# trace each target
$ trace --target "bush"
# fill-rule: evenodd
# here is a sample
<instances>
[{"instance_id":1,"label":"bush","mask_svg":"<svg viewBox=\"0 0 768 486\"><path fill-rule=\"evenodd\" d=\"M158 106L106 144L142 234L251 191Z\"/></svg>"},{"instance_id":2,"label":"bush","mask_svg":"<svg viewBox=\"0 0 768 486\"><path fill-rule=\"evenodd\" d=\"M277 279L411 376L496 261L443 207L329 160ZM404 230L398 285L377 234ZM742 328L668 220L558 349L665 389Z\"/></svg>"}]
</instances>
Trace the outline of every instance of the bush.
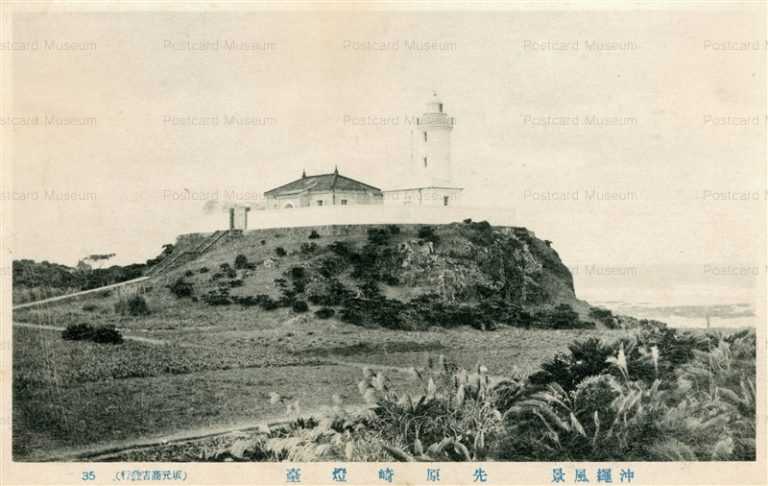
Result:
<instances>
[{"instance_id":1,"label":"bush","mask_svg":"<svg viewBox=\"0 0 768 486\"><path fill-rule=\"evenodd\" d=\"M230 299L228 292L228 289L219 289L217 290L212 290L202 297L204 302L212 306L220 306L229 305L233 302Z\"/></svg>"},{"instance_id":2,"label":"bush","mask_svg":"<svg viewBox=\"0 0 768 486\"><path fill-rule=\"evenodd\" d=\"M97 327L94 332L91 338L93 342L101 344L123 344L123 338L120 332L113 327Z\"/></svg>"},{"instance_id":3,"label":"bush","mask_svg":"<svg viewBox=\"0 0 768 486\"><path fill-rule=\"evenodd\" d=\"M306 277L306 269L303 267L292 267L290 271L290 274L291 278L295 280L300 279L305 279Z\"/></svg>"},{"instance_id":4,"label":"bush","mask_svg":"<svg viewBox=\"0 0 768 486\"><path fill-rule=\"evenodd\" d=\"M275 252L278 257L283 257L287 255L287 253L285 249L283 247L279 246L275 248Z\"/></svg>"},{"instance_id":5,"label":"bush","mask_svg":"<svg viewBox=\"0 0 768 486\"><path fill-rule=\"evenodd\" d=\"M329 245L328 248L330 250L339 257L346 258L350 257L354 252L349 243L345 241L335 241Z\"/></svg>"},{"instance_id":6,"label":"bush","mask_svg":"<svg viewBox=\"0 0 768 486\"><path fill-rule=\"evenodd\" d=\"M589 322L581 321L577 313L567 304L560 304L553 309L547 310L542 310L535 313L534 318L534 326L546 329L566 329L593 328L594 324Z\"/></svg>"},{"instance_id":7,"label":"bush","mask_svg":"<svg viewBox=\"0 0 768 486\"><path fill-rule=\"evenodd\" d=\"M184 277L190 277L194 276L194 272L191 270L187 270L184 275L186 276Z\"/></svg>"},{"instance_id":8,"label":"bush","mask_svg":"<svg viewBox=\"0 0 768 486\"><path fill-rule=\"evenodd\" d=\"M248 268L248 260L246 256L241 254L238 254L235 259L234 264L234 268L237 269L243 269Z\"/></svg>"},{"instance_id":9,"label":"bush","mask_svg":"<svg viewBox=\"0 0 768 486\"><path fill-rule=\"evenodd\" d=\"M102 344L123 344L123 338L120 332L113 327L94 327L86 323L79 324L70 324L62 333L62 338L66 340L79 341L90 341Z\"/></svg>"},{"instance_id":10,"label":"bush","mask_svg":"<svg viewBox=\"0 0 768 486\"><path fill-rule=\"evenodd\" d=\"M609 329L615 329L619 326L615 318L610 310L596 307L592 307L589 313L589 317L594 319L602 323Z\"/></svg>"},{"instance_id":11,"label":"bush","mask_svg":"<svg viewBox=\"0 0 768 486\"><path fill-rule=\"evenodd\" d=\"M259 303L260 306L263 310L268 311L274 310L279 307L279 303L273 299L269 296L265 295L259 295L256 297L260 300Z\"/></svg>"},{"instance_id":12,"label":"bush","mask_svg":"<svg viewBox=\"0 0 768 486\"><path fill-rule=\"evenodd\" d=\"M430 226L421 226L418 231L417 236L421 239L425 241L431 242L436 246L439 242L439 236L435 232L434 228Z\"/></svg>"},{"instance_id":13,"label":"bush","mask_svg":"<svg viewBox=\"0 0 768 486\"><path fill-rule=\"evenodd\" d=\"M192 283L185 280L184 278L180 277L172 284L168 286L171 292L178 298L191 297L194 292L194 287Z\"/></svg>"},{"instance_id":14,"label":"bush","mask_svg":"<svg viewBox=\"0 0 768 486\"><path fill-rule=\"evenodd\" d=\"M345 267L347 265L343 259L336 255L330 255L319 260L318 265L318 272L323 276L327 278L331 278L341 272Z\"/></svg>"},{"instance_id":15,"label":"bush","mask_svg":"<svg viewBox=\"0 0 768 486\"><path fill-rule=\"evenodd\" d=\"M85 340L90 340L94 332L94 328L90 324L84 323L78 324L71 324L67 326L65 330L62 331L62 338L65 340L72 340L76 341Z\"/></svg>"},{"instance_id":16,"label":"bush","mask_svg":"<svg viewBox=\"0 0 768 486\"><path fill-rule=\"evenodd\" d=\"M122 299L115 304L115 311L122 315L139 316L150 315L150 310L143 296L138 295L134 295L125 300Z\"/></svg>"},{"instance_id":17,"label":"bush","mask_svg":"<svg viewBox=\"0 0 768 486\"><path fill-rule=\"evenodd\" d=\"M311 239L319 239L320 237L316 230L313 229L310 234L308 238Z\"/></svg>"},{"instance_id":18,"label":"bush","mask_svg":"<svg viewBox=\"0 0 768 486\"><path fill-rule=\"evenodd\" d=\"M316 250L317 250L318 246L316 243L312 242L310 243L302 243L300 249L301 253L305 255L313 254Z\"/></svg>"},{"instance_id":19,"label":"bush","mask_svg":"<svg viewBox=\"0 0 768 486\"><path fill-rule=\"evenodd\" d=\"M97 310L98 308L98 306L94 304L86 304L82 306L82 310L88 312L93 312Z\"/></svg>"},{"instance_id":20,"label":"bush","mask_svg":"<svg viewBox=\"0 0 768 486\"><path fill-rule=\"evenodd\" d=\"M197 271L202 274L204 273L208 273L209 272L209 268L207 267L202 267Z\"/></svg>"},{"instance_id":21,"label":"bush","mask_svg":"<svg viewBox=\"0 0 768 486\"><path fill-rule=\"evenodd\" d=\"M262 246L266 245L266 240L262 239L261 241L260 239L260 243Z\"/></svg>"},{"instance_id":22,"label":"bush","mask_svg":"<svg viewBox=\"0 0 768 486\"><path fill-rule=\"evenodd\" d=\"M310 309L309 308L308 304L303 301L297 300L292 303L292 309L294 312L301 313L306 312Z\"/></svg>"},{"instance_id":23,"label":"bush","mask_svg":"<svg viewBox=\"0 0 768 486\"><path fill-rule=\"evenodd\" d=\"M232 279L236 278L237 274L236 270L226 262L219 265L221 271L213 276L215 277L223 275L228 278ZM217 277L220 278L222 277Z\"/></svg>"},{"instance_id":24,"label":"bush","mask_svg":"<svg viewBox=\"0 0 768 486\"><path fill-rule=\"evenodd\" d=\"M367 230L368 238L369 242L375 245L384 245L388 243L391 235L391 233L385 229L379 228L370 228Z\"/></svg>"},{"instance_id":25,"label":"bush","mask_svg":"<svg viewBox=\"0 0 768 486\"><path fill-rule=\"evenodd\" d=\"M530 384L539 385L545 385L555 382L567 391L574 390L579 383L588 377L602 374L610 365L605 361L611 356L616 354L614 347L604 343L598 338L593 337L582 341L576 341L568 346L569 353L558 353L551 359L540 365L541 370L529 376Z\"/></svg>"},{"instance_id":26,"label":"bush","mask_svg":"<svg viewBox=\"0 0 768 486\"><path fill-rule=\"evenodd\" d=\"M333 317L335 314L335 309L325 307L318 310L313 314L320 319L327 319Z\"/></svg>"},{"instance_id":27,"label":"bush","mask_svg":"<svg viewBox=\"0 0 768 486\"><path fill-rule=\"evenodd\" d=\"M232 297L233 301L245 308L259 306L264 310L272 310L278 308L280 305L267 295L260 294L255 296Z\"/></svg>"},{"instance_id":28,"label":"bush","mask_svg":"<svg viewBox=\"0 0 768 486\"><path fill-rule=\"evenodd\" d=\"M464 221L465 225L463 233L474 244L482 246L490 246L496 239L492 226L487 221L475 222L470 219Z\"/></svg>"},{"instance_id":29,"label":"bush","mask_svg":"<svg viewBox=\"0 0 768 486\"><path fill-rule=\"evenodd\" d=\"M394 224L392 225L387 225L387 229L392 235L396 235L400 234L401 230L399 226Z\"/></svg>"}]
</instances>

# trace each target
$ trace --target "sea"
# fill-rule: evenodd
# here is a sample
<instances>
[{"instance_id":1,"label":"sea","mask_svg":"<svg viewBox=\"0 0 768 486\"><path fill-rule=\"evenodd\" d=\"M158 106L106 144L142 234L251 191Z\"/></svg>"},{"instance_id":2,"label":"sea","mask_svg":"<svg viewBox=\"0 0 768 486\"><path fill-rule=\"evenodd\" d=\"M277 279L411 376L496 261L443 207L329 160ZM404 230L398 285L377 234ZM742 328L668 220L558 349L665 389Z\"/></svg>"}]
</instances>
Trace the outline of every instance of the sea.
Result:
<instances>
[{"instance_id":1,"label":"sea","mask_svg":"<svg viewBox=\"0 0 768 486\"><path fill-rule=\"evenodd\" d=\"M609 309L617 314L662 321L675 328L723 328L732 329L765 326L765 268L757 265L731 264L674 264L670 265L618 265L597 267L593 265L570 265L577 297L595 306Z\"/></svg>"}]
</instances>

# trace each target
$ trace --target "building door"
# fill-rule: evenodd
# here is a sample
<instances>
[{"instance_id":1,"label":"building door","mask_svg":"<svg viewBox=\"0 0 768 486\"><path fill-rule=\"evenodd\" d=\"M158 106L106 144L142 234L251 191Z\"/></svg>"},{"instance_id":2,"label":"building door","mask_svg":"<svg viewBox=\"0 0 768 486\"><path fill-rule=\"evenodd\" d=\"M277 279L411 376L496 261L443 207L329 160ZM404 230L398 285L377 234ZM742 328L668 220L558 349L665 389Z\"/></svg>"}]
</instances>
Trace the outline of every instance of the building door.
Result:
<instances>
[{"instance_id":1,"label":"building door","mask_svg":"<svg viewBox=\"0 0 768 486\"><path fill-rule=\"evenodd\" d=\"M444 196L443 199L443 204L444 206L448 206L449 200L449 196Z\"/></svg>"}]
</instances>

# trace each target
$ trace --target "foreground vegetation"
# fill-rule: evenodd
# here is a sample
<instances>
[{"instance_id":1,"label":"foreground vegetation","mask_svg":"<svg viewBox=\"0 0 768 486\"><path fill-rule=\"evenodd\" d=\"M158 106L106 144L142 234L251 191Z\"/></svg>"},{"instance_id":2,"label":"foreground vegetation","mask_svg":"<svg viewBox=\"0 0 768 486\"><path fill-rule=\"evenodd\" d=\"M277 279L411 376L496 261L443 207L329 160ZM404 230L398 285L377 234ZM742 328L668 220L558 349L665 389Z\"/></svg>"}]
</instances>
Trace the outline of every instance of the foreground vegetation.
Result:
<instances>
[{"instance_id":1,"label":"foreground vegetation","mask_svg":"<svg viewBox=\"0 0 768 486\"><path fill-rule=\"evenodd\" d=\"M488 344L489 334L468 328L397 333L384 329L361 328L330 319L318 320L306 312L297 320L287 308L268 313L271 319L254 320L251 311L229 306L205 315L205 320L197 316L139 318L122 317L126 340L120 345L64 340L59 331L14 327L13 366L14 379L13 410L14 459L23 460L43 459L55 453L82 447L99 447L190 431L202 431L284 419L285 407L269 402L270 392L279 393L284 399L298 400L302 414L310 414L333 407L332 395L338 394L347 410L366 404L356 387L362 363L385 367L390 386L415 393L420 386L405 369L424 365L428 355L444 354L449 360L463 367L473 367L480 359L498 374L527 375L573 340L604 334L620 337L623 331L566 330L554 331L501 328L493 333L493 346ZM154 330L137 333L137 326L154 326ZM132 340L131 336L143 336L158 343Z\"/></svg>"},{"instance_id":2,"label":"foreground vegetation","mask_svg":"<svg viewBox=\"0 0 768 486\"><path fill-rule=\"evenodd\" d=\"M595 338L574 342L568 350L543 363L540 370L525 379L519 377L493 378L483 365L469 372L442 357L413 372L413 379L422 385L419 393L398 390L384 373L365 369L356 389L370 407L363 412L349 412L337 396L333 415L319 420L305 417L276 428L227 441L220 438L204 443L143 451L118 458L122 460L167 459L166 453L198 460L289 461L477 461L492 460L521 461L755 461L756 392L755 385L755 333L748 330L729 335L710 334L698 336L664 329L648 328L608 344ZM279 394L272 394L272 403L282 402Z\"/></svg>"}]
</instances>

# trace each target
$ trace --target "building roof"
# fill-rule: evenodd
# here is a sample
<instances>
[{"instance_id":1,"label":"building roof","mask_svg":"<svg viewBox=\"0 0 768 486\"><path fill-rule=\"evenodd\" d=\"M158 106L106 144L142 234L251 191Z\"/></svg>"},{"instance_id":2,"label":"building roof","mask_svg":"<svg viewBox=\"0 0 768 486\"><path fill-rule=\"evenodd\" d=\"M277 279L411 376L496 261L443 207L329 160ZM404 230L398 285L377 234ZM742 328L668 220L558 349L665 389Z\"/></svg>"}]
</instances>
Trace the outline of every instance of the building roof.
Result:
<instances>
[{"instance_id":1,"label":"building roof","mask_svg":"<svg viewBox=\"0 0 768 486\"><path fill-rule=\"evenodd\" d=\"M379 188L375 187L339 174L337 170L332 173L308 176L303 174L301 178L270 190L264 193L265 196L275 196L301 193L306 192L352 191L376 191L381 192Z\"/></svg>"}]
</instances>

